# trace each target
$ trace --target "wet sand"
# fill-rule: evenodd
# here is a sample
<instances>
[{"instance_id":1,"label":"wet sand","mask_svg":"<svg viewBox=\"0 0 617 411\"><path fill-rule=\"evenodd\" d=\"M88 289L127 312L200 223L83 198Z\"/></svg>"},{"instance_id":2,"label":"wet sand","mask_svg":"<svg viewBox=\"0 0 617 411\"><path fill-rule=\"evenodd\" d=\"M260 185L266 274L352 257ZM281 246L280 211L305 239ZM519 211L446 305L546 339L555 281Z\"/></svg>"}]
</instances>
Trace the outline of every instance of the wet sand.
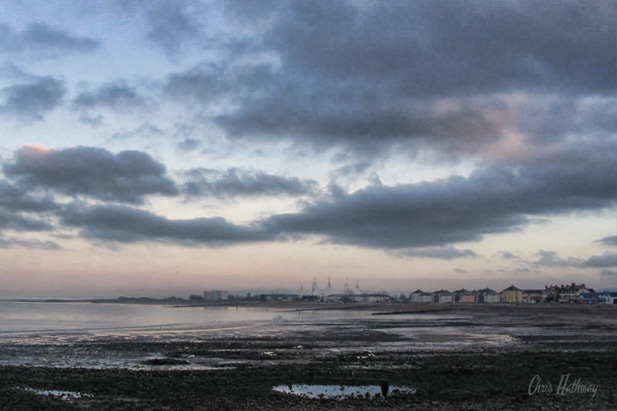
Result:
<instances>
[{"instance_id":1,"label":"wet sand","mask_svg":"<svg viewBox=\"0 0 617 411\"><path fill-rule=\"evenodd\" d=\"M409 409L432 410L489 409L606 410L617 409L617 306L546 305L526 306L494 305L408 305L344 306L351 310L361 310L367 314L350 320L330 320L327 315L310 321L281 321L243 329L212 332L192 330L134 336L110 335L94 338L65 337L2 343L0 359L8 359L0 369L0 410L191 410L302 410ZM379 385L386 380L389 385L411 389L403 394L391 393L385 403L380 394L342 399L309 398L272 390L272 387L305 384L325 384L351 386ZM322 309L323 305L272 305L281 310Z\"/></svg>"}]
</instances>

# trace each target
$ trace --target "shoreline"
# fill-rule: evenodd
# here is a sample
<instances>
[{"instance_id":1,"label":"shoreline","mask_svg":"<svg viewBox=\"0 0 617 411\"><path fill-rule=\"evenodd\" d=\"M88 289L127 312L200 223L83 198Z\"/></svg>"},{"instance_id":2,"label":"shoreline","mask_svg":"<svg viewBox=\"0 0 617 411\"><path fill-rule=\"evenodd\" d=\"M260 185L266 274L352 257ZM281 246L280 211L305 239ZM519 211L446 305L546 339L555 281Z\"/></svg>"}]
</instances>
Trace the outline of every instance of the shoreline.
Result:
<instances>
[{"instance_id":1,"label":"shoreline","mask_svg":"<svg viewBox=\"0 0 617 411\"><path fill-rule=\"evenodd\" d=\"M63 342L2 344L3 356L12 355L17 359L57 356L57 366L0 365L0 402L6 410L46 409L91 410L210 410L288 410L416 409L425 410L492 409L498 410L517 409L617 409L617 312L613 306L551 305L454 305L430 307L400 305L393 313L391 304L370 306L360 306L358 311L381 314L334 320L325 315L313 320L283 321L272 327L225 331L221 333L194 332L145 335L139 338L115 336L100 338L67 340ZM385 403L378 398L313 399L272 391L274 385L327 384L350 386L379 385L382 381L416 391L389 397ZM96 360L122 363L128 358L140 367L132 369L121 366L96 368ZM95 367L61 367L71 358L91 358ZM568 378L568 391L557 391L563 378ZM55 390L68 397L41 395ZM595 395L589 390L596 385ZM421 314L412 317L403 314Z\"/></svg>"}]
</instances>

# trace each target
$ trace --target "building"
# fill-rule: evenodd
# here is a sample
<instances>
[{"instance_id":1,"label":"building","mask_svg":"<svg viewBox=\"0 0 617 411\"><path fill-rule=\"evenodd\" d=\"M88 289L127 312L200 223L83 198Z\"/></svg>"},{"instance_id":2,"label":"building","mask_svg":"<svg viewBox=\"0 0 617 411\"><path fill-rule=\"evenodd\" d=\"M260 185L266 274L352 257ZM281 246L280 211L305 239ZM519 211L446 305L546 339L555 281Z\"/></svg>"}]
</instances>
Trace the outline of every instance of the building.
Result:
<instances>
[{"instance_id":1,"label":"building","mask_svg":"<svg viewBox=\"0 0 617 411\"><path fill-rule=\"evenodd\" d=\"M204 297L205 301L224 301L228 300L228 291L224 290L212 290L208 291L203 291Z\"/></svg>"},{"instance_id":2,"label":"building","mask_svg":"<svg viewBox=\"0 0 617 411\"><path fill-rule=\"evenodd\" d=\"M460 296L464 293L468 292L469 291L463 288L462 289L456 290L452 292L453 296L453 302L458 303L460 302Z\"/></svg>"},{"instance_id":3,"label":"building","mask_svg":"<svg viewBox=\"0 0 617 411\"><path fill-rule=\"evenodd\" d=\"M392 299L387 293L362 293L354 296L355 301L359 302L368 303L377 303L386 302Z\"/></svg>"},{"instance_id":4,"label":"building","mask_svg":"<svg viewBox=\"0 0 617 411\"><path fill-rule=\"evenodd\" d=\"M339 294L331 294L324 297L324 301L335 302L341 302L348 303L352 302L367 303L377 303L386 302L392 299L387 293L367 293L357 294L341 293Z\"/></svg>"},{"instance_id":5,"label":"building","mask_svg":"<svg viewBox=\"0 0 617 411\"><path fill-rule=\"evenodd\" d=\"M604 292L598 293L598 301L599 303L610 304L617 304L617 292L610 292L606 291Z\"/></svg>"},{"instance_id":6,"label":"building","mask_svg":"<svg viewBox=\"0 0 617 411\"><path fill-rule=\"evenodd\" d=\"M440 304L453 303L454 301L454 295L450 292L447 290L442 289L433 293L433 301Z\"/></svg>"},{"instance_id":7,"label":"building","mask_svg":"<svg viewBox=\"0 0 617 411\"><path fill-rule=\"evenodd\" d=\"M500 295L497 291L490 290L490 291L483 294L483 303L493 304L498 303L500 303L501 299Z\"/></svg>"},{"instance_id":8,"label":"building","mask_svg":"<svg viewBox=\"0 0 617 411\"><path fill-rule=\"evenodd\" d=\"M536 303L543 302L545 298L545 290L539 289L522 289L522 302L526 304L531 304Z\"/></svg>"},{"instance_id":9,"label":"building","mask_svg":"<svg viewBox=\"0 0 617 411\"><path fill-rule=\"evenodd\" d=\"M501 291L501 302L513 304L520 304L523 300L522 291L518 288L513 285Z\"/></svg>"},{"instance_id":10,"label":"building","mask_svg":"<svg viewBox=\"0 0 617 411\"><path fill-rule=\"evenodd\" d=\"M421 303L422 301L422 295L425 294L422 290L418 289L417 290L411 293L410 296L410 302L415 303Z\"/></svg>"},{"instance_id":11,"label":"building","mask_svg":"<svg viewBox=\"0 0 617 411\"><path fill-rule=\"evenodd\" d=\"M421 296L421 302L424 303L432 303L433 301L433 295L432 293L424 292Z\"/></svg>"},{"instance_id":12,"label":"building","mask_svg":"<svg viewBox=\"0 0 617 411\"><path fill-rule=\"evenodd\" d=\"M462 303L476 303L476 292L470 291L466 291L459 294L459 302Z\"/></svg>"},{"instance_id":13,"label":"building","mask_svg":"<svg viewBox=\"0 0 617 411\"><path fill-rule=\"evenodd\" d=\"M594 304L599 302L599 293L583 293L579 295L579 297L578 302L582 304Z\"/></svg>"},{"instance_id":14,"label":"building","mask_svg":"<svg viewBox=\"0 0 617 411\"><path fill-rule=\"evenodd\" d=\"M547 302L578 302L580 294L594 292L594 290L586 288L585 283L579 284L572 283L569 285L563 285L563 284L559 286L555 285L547 286L545 288L545 298Z\"/></svg>"},{"instance_id":15,"label":"building","mask_svg":"<svg viewBox=\"0 0 617 411\"><path fill-rule=\"evenodd\" d=\"M501 303L501 298L499 293L489 288L484 288L476 291L476 302L481 303Z\"/></svg>"}]
</instances>

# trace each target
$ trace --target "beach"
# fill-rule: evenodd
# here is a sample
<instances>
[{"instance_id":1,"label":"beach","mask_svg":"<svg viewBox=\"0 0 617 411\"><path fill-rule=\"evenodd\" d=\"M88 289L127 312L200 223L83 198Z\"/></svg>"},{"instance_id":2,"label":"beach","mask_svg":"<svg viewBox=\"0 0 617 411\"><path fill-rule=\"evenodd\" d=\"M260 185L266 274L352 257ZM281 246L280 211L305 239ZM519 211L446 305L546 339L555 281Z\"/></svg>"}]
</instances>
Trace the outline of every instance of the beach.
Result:
<instances>
[{"instance_id":1,"label":"beach","mask_svg":"<svg viewBox=\"0 0 617 411\"><path fill-rule=\"evenodd\" d=\"M601 305L407 304L344 305L290 304L253 307L260 315L247 321L230 321L218 325L173 324L166 327L103 329L97 331L5 333L0 340L0 402L5 410L181 410L394 409L446 410L463 409L572 409L617 410L617 307ZM176 307L173 314L182 316L182 310L212 310L217 308ZM389 386L387 399L379 392L383 384ZM228 316L237 309L227 306ZM335 387L341 394L333 394Z\"/></svg>"}]
</instances>

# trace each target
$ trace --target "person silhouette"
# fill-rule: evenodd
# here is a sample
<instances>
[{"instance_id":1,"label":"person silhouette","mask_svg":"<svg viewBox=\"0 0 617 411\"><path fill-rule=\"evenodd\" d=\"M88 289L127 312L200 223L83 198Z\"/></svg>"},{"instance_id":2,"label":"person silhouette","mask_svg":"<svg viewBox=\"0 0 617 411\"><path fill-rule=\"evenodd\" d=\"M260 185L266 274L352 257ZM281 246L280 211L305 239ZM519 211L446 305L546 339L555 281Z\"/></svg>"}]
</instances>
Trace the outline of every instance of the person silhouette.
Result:
<instances>
[{"instance_id":1,"label":"person silhouette","mask_svg":"<svg viewBox=\"0 0 617 411\"><path fill-rule=\"evenodd\" d=\"M380 386L381 388L381 392L384 399L384 400L388 398L387 397L389 389L389 385L387 381L382 381Z\"/></svg>"}]
</instances>

